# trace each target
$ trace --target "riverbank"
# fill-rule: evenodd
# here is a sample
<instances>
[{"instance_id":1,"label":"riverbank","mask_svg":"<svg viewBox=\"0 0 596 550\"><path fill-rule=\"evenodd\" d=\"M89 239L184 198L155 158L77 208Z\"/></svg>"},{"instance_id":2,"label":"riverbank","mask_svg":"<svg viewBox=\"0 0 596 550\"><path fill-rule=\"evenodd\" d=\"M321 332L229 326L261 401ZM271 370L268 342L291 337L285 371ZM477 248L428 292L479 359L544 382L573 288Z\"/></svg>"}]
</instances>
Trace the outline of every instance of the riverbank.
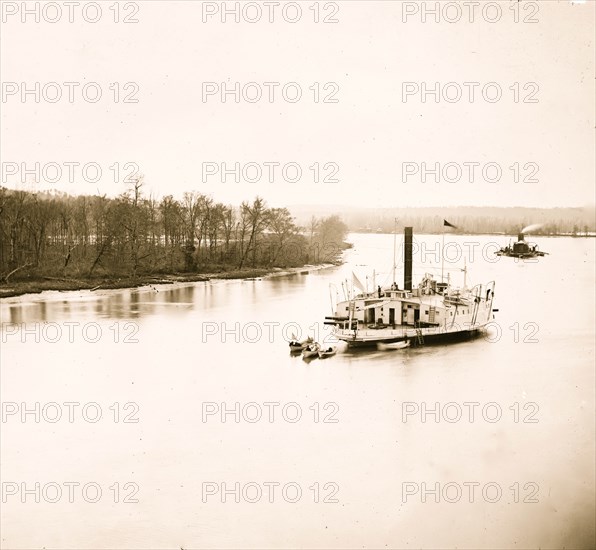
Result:
<instances>
[{"instance_id":1,"label":"riverbank","mask_svg":"<svg viewBox=\"0 0 596 550\"><path fill-rule=\"evenodd\" d=\"M28 294L39 294L46 291L74 291L87 290L94 291L99 290L120 289L193 282L203 282L213 280L241 279L248 280L289 275L297 273L306 273L337 266L342 263L325 263L327 264L308 265L294 268L248 269L225 271L210 273L179 273L164 275L143 275L136 277L116 277L112 278L104 277L77 279L43 277L29 280L20 280L0 285L0 299L22 296Z\"/></svg>"}]
</instances>

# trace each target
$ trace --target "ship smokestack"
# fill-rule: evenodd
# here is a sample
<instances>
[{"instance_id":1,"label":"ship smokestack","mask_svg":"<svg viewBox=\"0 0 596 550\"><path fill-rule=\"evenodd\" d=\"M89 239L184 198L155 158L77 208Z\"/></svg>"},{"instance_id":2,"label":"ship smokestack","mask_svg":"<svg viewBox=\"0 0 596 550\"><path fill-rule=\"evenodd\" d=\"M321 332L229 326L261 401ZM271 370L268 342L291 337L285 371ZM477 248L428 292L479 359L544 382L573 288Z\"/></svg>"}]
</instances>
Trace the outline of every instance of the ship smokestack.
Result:
<instances>
[{"instance_id":1,"label":"ship smokestack","mask_svg":"<svg viewBox=\"0 0 596 550\"><path fill-rule=\"evenodd\" d=\"M412 263L413 241L413 232L412 227L405 227L404 230L404 289L409 291L412 290Z\"/></svg>"}]
</instances>

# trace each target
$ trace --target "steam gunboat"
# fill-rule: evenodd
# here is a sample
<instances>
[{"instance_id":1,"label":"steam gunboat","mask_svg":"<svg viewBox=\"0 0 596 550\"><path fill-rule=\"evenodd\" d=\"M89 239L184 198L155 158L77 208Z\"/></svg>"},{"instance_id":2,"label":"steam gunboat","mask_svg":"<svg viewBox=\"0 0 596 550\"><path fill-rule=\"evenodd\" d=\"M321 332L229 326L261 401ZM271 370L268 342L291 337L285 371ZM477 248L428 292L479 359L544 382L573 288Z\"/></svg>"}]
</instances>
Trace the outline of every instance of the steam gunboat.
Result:
<instances>
[{"instance_id":1,"label":"steam gunboat","mask_svg":"<svg viewBox=\"0 0 596 550\"><path fill-rule=\"evenodd\" d=\"M352 347L403 342L409 344L420 345L440 339L468 337L483 330L493 317L494 281L466 288L467 268L464 268L464 285L460 288L452 287L449 276L447 282L435 280L431 274L426 273L418 285L413 287L412 272L413 232L411 227L404 227L404 288L400 290L395 282L388 288L378 287L376 291L368 292L353 274L352 287L356 286L361 293L349 292L344 301L338 301L333 310L333 315L325 318L325 324L334 326L335 336ZM395 242L394 244L393 280L395 281Z\"/></svg>"},{"instance_id":2,"label":"steam gunboat","mask_svg":"<svg viewBox=\"0 0 596 550\"><path fill-rule=\"evenodd\" d=\"M527 258L542 257L549 253L538 250L538 245L525 242L525 233L529 231L533 227L538 227L536 226L530 226L525 228L519 233L517 242L507 245L494 253L498 256L502 256L526 259Z\"/></svg>"}]
</instances>

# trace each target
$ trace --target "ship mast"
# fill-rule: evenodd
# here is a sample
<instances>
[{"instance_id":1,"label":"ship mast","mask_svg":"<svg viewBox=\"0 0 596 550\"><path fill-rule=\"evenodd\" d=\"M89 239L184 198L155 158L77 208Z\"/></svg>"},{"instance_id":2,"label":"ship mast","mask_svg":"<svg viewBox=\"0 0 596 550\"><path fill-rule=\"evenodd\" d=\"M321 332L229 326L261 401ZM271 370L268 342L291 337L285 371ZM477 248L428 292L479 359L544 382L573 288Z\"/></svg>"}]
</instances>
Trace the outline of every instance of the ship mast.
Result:
<instances>
[{"instance_id":1,"label":"ship mast","mask_svg":"<svg viewBox=\"0 0 596 550\"><path fill-rule=\"evenodd\" d=\"M445 225L443 224L442 240L441 255L441 283L443 283L444 279L444 241L445 229Z\"/></svg>"},{"instance_id":2,"label":"ship mast","mask_svg":"<svg viewBox=\"0 0 596 550\"><path fill-rule=\"evenodd\" d=\"M397 222L397 218L394 218L394 233L393 254L393 275L392 284L396 282L396 252Z\"/></svg>"}]
</instances>

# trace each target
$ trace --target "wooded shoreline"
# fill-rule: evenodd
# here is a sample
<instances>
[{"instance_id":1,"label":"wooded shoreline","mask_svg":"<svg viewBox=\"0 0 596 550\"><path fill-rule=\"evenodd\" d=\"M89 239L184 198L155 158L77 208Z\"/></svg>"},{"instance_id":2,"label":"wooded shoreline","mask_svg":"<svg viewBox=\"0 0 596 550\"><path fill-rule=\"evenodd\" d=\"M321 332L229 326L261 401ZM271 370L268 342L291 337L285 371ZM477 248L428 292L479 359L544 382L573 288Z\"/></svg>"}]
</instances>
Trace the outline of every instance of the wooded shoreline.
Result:
<instances>
[{"instance_id":1,"label":"wooded shoreline","mask_svg":"<svg viewBox=\"0 0 596 550\"><path fill-rule=\"evenodd\" d=\"M206 281L212 278L248 278L261 277L281 271L293 272L306 266L336 263L347 246L344 240L348 228L337 215L319 219L312 216L306 226L298 226L287 208L270 208L260 196L236 206L217 203L210 197L195 191L185 193L180 201L168 195L159 201L143 193L142 178L138 178L129 190L117 197L38 193L0 188L0 298L53 290L89 290L123 288L178 282Z\"/></svg>"}]
</instances>

